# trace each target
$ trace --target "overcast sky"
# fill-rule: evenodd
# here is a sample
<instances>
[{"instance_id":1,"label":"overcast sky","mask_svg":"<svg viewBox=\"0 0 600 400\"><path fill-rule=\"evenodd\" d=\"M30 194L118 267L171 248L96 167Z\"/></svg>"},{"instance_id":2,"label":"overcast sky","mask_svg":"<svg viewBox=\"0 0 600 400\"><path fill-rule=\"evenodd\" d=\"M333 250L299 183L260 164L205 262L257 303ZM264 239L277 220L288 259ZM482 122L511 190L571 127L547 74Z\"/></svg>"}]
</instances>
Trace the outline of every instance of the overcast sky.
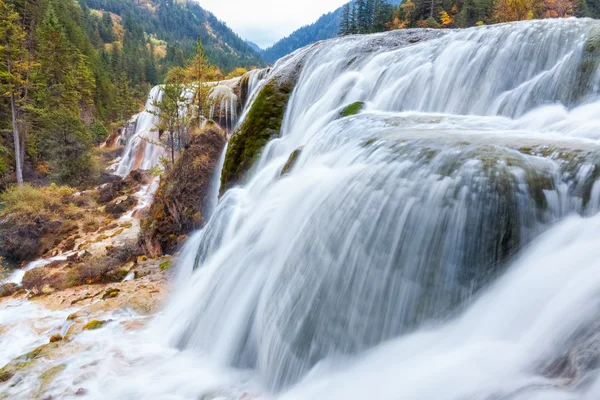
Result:
<instances>
[{"instance_id":1,"label":"overcast sky","mask_svg":"<svg viewBox=\"0 0 600 400\"><path fill-rule=\"evenodd\" d=\"M288 35L301 26L312 23L323 14L335 10L349 0L197 0L202 7L212 12L244 39L249 40L264 48L268 47L278 40Z\"/></svg>"}]
</instances>

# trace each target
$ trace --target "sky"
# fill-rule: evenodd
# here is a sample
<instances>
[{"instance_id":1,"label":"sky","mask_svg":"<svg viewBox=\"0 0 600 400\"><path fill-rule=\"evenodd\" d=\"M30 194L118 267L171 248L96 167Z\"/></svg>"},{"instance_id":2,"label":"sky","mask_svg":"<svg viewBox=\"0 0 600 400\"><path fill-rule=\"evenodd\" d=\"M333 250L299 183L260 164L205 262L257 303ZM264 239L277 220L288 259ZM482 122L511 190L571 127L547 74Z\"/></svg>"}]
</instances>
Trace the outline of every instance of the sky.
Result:
<instances>
[{"instance_id":1,"label":"sky","mask_svg":"<svg viewBox=\"0 0 600 400\"><path fill-rule=\"evenodd\" d=\"M316 21L322 14L333 11L349 0L219 0L197 0L200 6L210 11L223 21L241 37L257 44L262 48L268 47L280 39L288 35L300 27Z\"/></svg>"}]
</instances>

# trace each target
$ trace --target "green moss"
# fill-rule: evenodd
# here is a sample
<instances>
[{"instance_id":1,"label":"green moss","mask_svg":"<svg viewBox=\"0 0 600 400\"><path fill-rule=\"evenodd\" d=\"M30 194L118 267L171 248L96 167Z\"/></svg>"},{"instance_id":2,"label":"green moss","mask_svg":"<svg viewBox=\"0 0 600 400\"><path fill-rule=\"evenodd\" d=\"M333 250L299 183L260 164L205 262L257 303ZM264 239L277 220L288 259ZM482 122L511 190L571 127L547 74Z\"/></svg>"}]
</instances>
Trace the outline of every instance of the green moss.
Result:
<instances>
[{"instance_id":1,"label":"green moss","mask_svg":"<svg viewBox=\"0 0 600 400\"><path fill-rule=\"evenodd\" d=\"M297 161L303 149L303 145L293 151L290 155L280 174L282 176L288 174L291 170Z\"/></svg>"},{"instance_id":2,"label":"green moss","mask_svg":"<svg viewBox=\"0 0 600 400\"><path fill-rule=\"evenodd\" d=\"M98 329L105 325L107 322L108 321L97 320L94 320L90 321L81 329L86 330L93 330Z\"/></svg>"},{"instance_id":3,"label":"green moss","mask_svg":"<svg viewBox=\"0 0 600 400\"><path fill-rule=\"evenodd\" d=\"M120 291L120 289L112 288L108 288L101 299L105 300L116 297L119 295Z\"/></svg>"},{"instance_id":4,"label":"green moss","mask_svg":"<svg viewBox=\"0 0 600 400\"><path fill-rule=\"evenodd\" d=\"M221 188L222 192L241 181L258 158L262 150L269 140L279 135L287 104L295 83L295 78L291 78L284 82L271 81L262 88L251 107L244 121L234 134L229 144L221 176Z\"/></svg>"},{"instance_id":5,"label":"green moss","mask_svg":"<svg viewBox=\"0 0 600 400\"><path fill-rule=\"evenodd\" d=\"M159 264L159 268L161 271L165 271L169 269L171 267L171 263L170 259Z\"/></svg>"},{"instance_id":6,"label":"green moss","mask_svg":"<svg viewBox=\"0 0 600 400\"><path fill-rule=\"evenodd\" d=\"M346 117L358 114L364 107L365 103L363 102L358 101L351 104L347 106L340 112L339 117Z\"/></svg>"}]
</instances>

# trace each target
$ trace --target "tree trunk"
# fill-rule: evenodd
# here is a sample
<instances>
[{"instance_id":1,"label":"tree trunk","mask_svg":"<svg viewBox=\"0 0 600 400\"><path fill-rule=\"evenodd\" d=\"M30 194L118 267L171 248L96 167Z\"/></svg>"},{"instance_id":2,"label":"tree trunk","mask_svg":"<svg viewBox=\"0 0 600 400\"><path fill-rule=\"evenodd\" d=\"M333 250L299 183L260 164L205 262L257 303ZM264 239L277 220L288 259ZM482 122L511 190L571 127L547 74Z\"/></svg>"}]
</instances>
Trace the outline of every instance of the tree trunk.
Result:
<instances>
[{"instance_id":1,"label":"tree trunk","mask_svg":"<svg viewBox=\"0 0 600 400\"><path fill-rule=\"evenodd\" d=\"M13 134L15 158L15 168L17 184L22 187L23 183L23 175L22 171L23 167L21 147L21 138L20 140L17 112L17 107L15 97L15 92L14 88L10 88L10 96L11 110ZM12 65L10 44L10 40L6 38L7 69L9 76L12 75Z\"/></svg>"},{"instance_id":2,"label":"tree trunk","mask_svg":"<svg viewBox=\"0 0 600 400\"><path fill-rule=\"evenodd\" d=\"M17 119L17 111L15 101L14 91L12 89L10 92L10 98L12 118L13 132L14 145L16 166L16 176L18 186L23 186L23 175L22 170L23 164L21 154L21 143Z\"/></svg>"}]
</instances>

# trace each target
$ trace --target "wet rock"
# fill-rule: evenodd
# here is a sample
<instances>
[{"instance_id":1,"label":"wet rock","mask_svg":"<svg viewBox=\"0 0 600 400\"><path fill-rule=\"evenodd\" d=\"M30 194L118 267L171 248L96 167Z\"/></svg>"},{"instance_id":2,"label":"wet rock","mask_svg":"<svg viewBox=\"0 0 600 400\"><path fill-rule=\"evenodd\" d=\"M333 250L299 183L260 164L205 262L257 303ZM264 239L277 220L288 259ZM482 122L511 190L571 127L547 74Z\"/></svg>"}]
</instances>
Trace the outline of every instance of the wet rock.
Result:
<instances>
[{"instance_id":1,"label":"wet rock","mask_svg":"<svg viewBox=\"0 0 600 400\"><path fill-rule=\"evenodd\" d=\"M20 288L18 284L8 282L10 283L0 283L0 297L6 297L11 296L17 292Z\"/></svg>"},{"instance_id":2,"label":"wet rock","mask_svg":"<svg viewBox=\"0 0 600 400\"><path fill-rule=\"evenodd\" d=\"M108 321L96 320L91 320L93 321L89 321L86 325L83 326L82 330L95 330L100 328L105 325Z\"/></svg>"},{"instance_id":3,"label":"wet rock","mask_svg":"<svg viewBox=\"0 0 600 400\"><path fill-rule=\"evenodd\" d=\"M55 335L52 335L49 341L51 343L62 341L63 339L62 335L58 334L53 334Z\"/></svg>"},{"instance_id":4,"label":"wet rock","mask_svg":"<svg viewBox=\"0 0 600 400\"><path fill-rule=\"evenodd\" d=\"M133 196L123 196L114 200L105 206L106 213L110 214L112 218L117 218L128 211L132 209L137 203L137 199Z\"/></svg>"},{"instance_id":5,"label":"wet rock","mask_svg":"<svg viewBox=\"0 0 600 400\"><path fill-rule=\"evenodd\" d=\"M300 156L303 149L303 145L292 152L289 157L281 172L281 176L288 174L291 170Z\"/></svg>"}]
</instances>

